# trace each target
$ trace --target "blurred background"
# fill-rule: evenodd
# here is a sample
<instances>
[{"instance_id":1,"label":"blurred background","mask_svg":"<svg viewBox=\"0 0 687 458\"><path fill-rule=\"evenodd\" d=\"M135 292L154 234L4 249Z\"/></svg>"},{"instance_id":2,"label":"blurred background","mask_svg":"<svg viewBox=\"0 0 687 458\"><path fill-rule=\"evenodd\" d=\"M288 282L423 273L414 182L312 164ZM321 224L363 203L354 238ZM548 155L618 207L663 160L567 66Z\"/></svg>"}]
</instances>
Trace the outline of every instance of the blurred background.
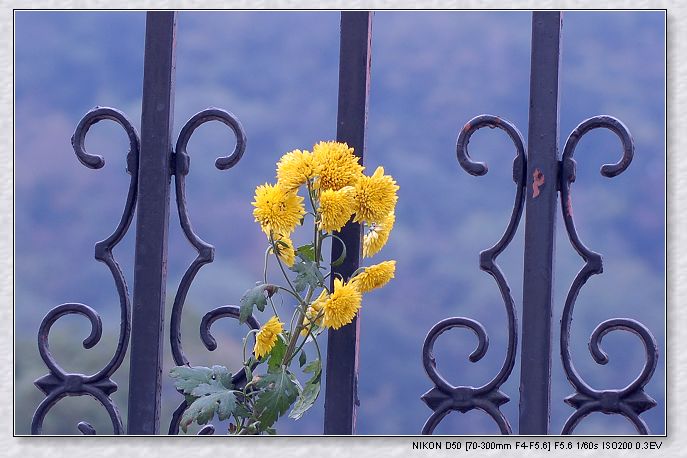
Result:
<instances>
[{"instance_id":1,"label":"blurred background","mask_svg":"<svg viewBox=\"0 0 687 458\"><path fill-rule=\"evenodd\" d=\"M381 164L400 184L396 226L387 246L368 263L397 259L397 277L385 288L367 295L361 312L359 409L357 427L358 434L417 434L432 411L419 399L432 385L422 368L421 349L426 332L440 319L461 315L482 321L489 334L491 347L483 360L470 364L467 357L477 345L471 332L456 329L441 335L435 347L438 370L454 385L481 385L498 373L506 351L506 315L497 286L490 276L479 270L478 252L495 244L508 223L515 191L512 176L513 147L505 134L487 129L475 134L470 145L473 157L489 162L489 173L480 179L464 173L455 158L455 139L464 122L481 113L496 114L513 122L527 139L531 19L530 12L380 12L375 13L366 167L371 171ZM119 321L118 297L107 267L93 260L93 245L113 232L121 216L129 177L124 171L128 142L122 129L105 121L93 127L86 141L89 151L105 155L106 165L102 170L88 170L77 161L69 140L80 118L95 105L119 108L140 129L145 12L17 12L15 16L15 434L29 434L32 414L44 396L31 382L48 372L37 352L36 336L41 319L53 306L70 301L86 303L101 313L104 329L102 341L89 351L80 345L91 329L83 317L67 316L56 323L49 340L57 361L68 371L92 373L102 368L115 350ZM187 185L190 216L197 233L216 247L215 262L202 268L190 290L184 313L183 345L193 365L219 364L237 368L244 329L234 320L222 320L212 327L220 348L209 353L198 338L199 321L207 311L224 304L237 304L243 292L261 278L265 237L253 220L251 203L255 186L274 179L275 163L283 153L336 137L339 14L335 12L179 12L174 135L193 114L211 105L237 114L248 135L247 153L234 169L222 172L214 168L214 159L233 150L234 135L221 123L206 124L195 133L188 147L192 160ZM563 17L560 122L561 145L579 122L598 113L616 116L628 126L637 144L634 161L625 173L611 180L599 175L599 166L619 159L621 147L613 133L598 130L582 139L576 154L578 173L573 189L575 219L582 241L604 256L604 274L592 278L580 292L571 332L573 361L584 379L596 389L621 389L639 373L644 361L642 342L627 332L611 332L603 341L611 361L605 366L595 364L587 348L590 332L604 319L629 316L651 328L659 344L659 365L646 390L659 404L642 416L656 435L665 433L665 269L664 12L619 12L566 12ZM559 218L556 250L551 433L558 433L573 410L562 399L574 392L563 374L558 347L560 315L569 285L583 262L571 247ZM64 398L45 418L45 434L78 434L77 423L86 419L103 435L113 431L103 407L88 397ZM180 279L196 253L184 238L171 203L167 294L169 307ZM524 218L516 238L499 258L521 317ZM435 431L444 434L496 434L499 429L485 413L451 413ZM581 434L635 433L625 418L596 413L584 420L575 431ZM281 434L321 434L323 421L323 397L300 421L282 420L276 425ZM517 432L519 352L514 372L502 389L512 400L501 408ZM114 252L132 289L134 226ZM128 360L113 377L120 388L112 397L127 421ZM167 377L163 389L163 433L180 397ZM165 375L172 365L166 336Z\"/></svg>"}]
</instances>

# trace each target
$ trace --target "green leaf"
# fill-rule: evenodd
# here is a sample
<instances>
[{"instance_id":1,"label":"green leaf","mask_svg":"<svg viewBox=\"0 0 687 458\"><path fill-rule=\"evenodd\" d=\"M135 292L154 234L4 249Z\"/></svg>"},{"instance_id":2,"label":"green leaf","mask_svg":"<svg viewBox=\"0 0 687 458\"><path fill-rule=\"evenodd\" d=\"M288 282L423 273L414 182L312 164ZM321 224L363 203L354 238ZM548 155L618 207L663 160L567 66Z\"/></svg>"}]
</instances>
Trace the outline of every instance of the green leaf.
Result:
<instances>
[{"instance_id":1,"label":"green leaf","mask_svg":"<svg viewBox=\"0 0 687 458\"><path fill-rule=\"evenodd\" d=\"M346 257L346 255L345 250L335 261L331 263L331 266L336 267L342 265Z\"/></svg>"},{"instance_id":2,"label":"green leaf","mask_svg":"<svg viewBox=\"0 0 687 458\"><path fill-rule=\"evenodd\" d=\"M345 244L342 243L343 248L341 254L336 260L331 263L331 266L335 266L333 267L339 266L343 263L346 257L346 248Z\"/></svg>"},{"instance_id":3,"label":"green leaf","mask_svg":"<svg viewBox=\"0 0 687 458\"><path fill-rule=\"evenodd\" d=\"M265 430L273 425L279 417L285 413L298 397L299 393L299 387L292 374L280 368L279 370L273 373L268 373L259 381L259 387L265 390L259 394L255 404L255 410L258 414L261 429Z\"/></svg>"},{"instance_id":4,"label":"green leaf","mask_svg":"<svg viewBox=\"0 0 687 458\"><path fill-rule=\"evenodd\" d=\"M246 378L246 383L250 382L253 378L252 369L251 370L251 365L250 363L244 366L244 367Z\"/></svg>"},{"instance_id":5,"label":"green leaf","mask_svg":"<svg viewBox=\"0 0 687 458\"><path fill-rule=\"evenodd\" d=\"M304 372L313 374L312 378L306 383L295 404L292 410L289 414L289 417L297 420L308 410L310 409L316 400L320 392L321 376L321 361L317 359L307 364L303 369Z\"/></svg>"},{"instance_id":6,"label":"green leaf","mask_svg":"<svg viewBox=\"0 0 687 458\"><path fill-rule=\"evenodd\" d=\"M170 377L174 380L175 386L178 390L182 390L184 394L190 394L195 387L203 383L208 383L211 379L212 373L212 369L205 367L198 367L178 366L170 369Z\"/></svg>"},{"instance_id":7,"label":"green leaf","mask_svg":"<svg viewBox=\"0 0 687 458\"><path fill-rule=\"evenodd\" d=\"M185 394L192 394L195 388L203 384L219 384L225 388L232 388L231 379L231 374L224 366L213 366L212 368L202 367L177 366L170 370L170 377L174 379L175 387L180 390Z\"/></svg>"},{"instance_id":8,"label":"green leaf","mask_svg":"<svg viewBox=\"0 0 687 458\"><path fill-rule=\"evenodd\" d=\"M234 415L240 418L249 418L251 415L251 413L245 405L241 403L237 403L237 404L234 411Z\"/></svg>"},{"instance_id":9,"label":"green leaf","mask_svg":"<svg viewBox=\"0 0 687 458\"><path fill-rule=\"evenodd\" d=\"M188 425L195 421L200 425L205 424L217 413L220 420L227 420L235 407L235 397L233 393L231 381L232 375L225 367L216 365L211 368L180 366L172 368L169 375L174 379L176 388L182 391L185 395L185 399L189 406L184 413L180 425L185 433Z\"/></svg>"},{"instance_id":10,"label":"green leaf","mask_svg":"<svg viewBox=\"0 0 687 458\"><path fill-rule=\"evenodd\" d=\"M313 244L307 244L297 248L296 253L298 257L307 262L307 261L314 262L315 260L315 248Z\"/></svg>"},{"instance_id":11,"label":"green leaf","mask_svg":"<svg viewBox=\"0 0 687 458\"><path fill-rule=\"evenodd\" d=\"M319 380L315 383L306 383L306 384L302 392L297 399L293 408L289 414L289 418L298 420L306 411L312 407L318 396L320 391L320 384Z\"/></svg>"},{"instance_id":12,"label":"green leaf","mask_svg":"<svg viewBox=\"0 0 687 458\"><path fill-rule=\"evenodd\" d=\"M321 366L321 362L319 359L315 359L315 360L307 364L303 369L303 373L310 373L314 375L306 383L306 385L311 384L320 383L321 376L322 370Z\"/></svg>"},{"instance_id":13,"label":"green leaf","mask_svg":"<svg viewBox=\"0 0 687 458\"><path fill-rule=\"evenodd\" d=\"M201 397L210 395L225 391L230 389L225 387L219 383L218 384L215 380L214 383L204 383L197 386L191 393L192 396L197 397Z\"/></svg>"},{"instance_id":14,"label":"green leaf","mask_svg":"<svg viewBox=\"0 0 687 458\"><path fill-rule=\"evenodd\" d=\"M341 254L335 261L331 262L331 266L337 266L341 265L344 261L346 257L347 254L346 245L342 239L334 234L328 234L323 238L332 237L333 241L335 239L341 244L342 250Z\"/></svg>"},{"instance_id":15,"label":"green leaf","mask_svg":"<svg viewBox=\"0 0 687 458\"><path fill-rule=\"evenodd\" d=\"M180 424L183 431L186 432L188 426L195 421L200 425L204 425L213 418L216 413L220 421L228 419L232 414L236 406L236 398L233 391L217 385L202 384L195 389L193 393L205 393L194 401L183 414Z\"/></svg>"},{"instance_id":16,"label":"green leaf","mask_svg":"<svg viewBox=\"0 0 687 458\"><path fill-rule=\"evenodd\" d=\"M268 372L276 372L282 365L287 346L286 343L280 335L277 340L277 341L272 349L269 354L268 368Z\"/></svg>"},{"instance_id":17,"label":"green leaf","mask_svg":"<svg viewBox=\"0 0 687 458\"><path fill-rule=\"evenodd\" d=\"M305 290L308 285L315 289L324 282L324 278L316 263L311 261L301 261L296 263L290 269L297 273L294 283L294 287L299 293Z\"/></svg>"},{"instance_id":18,"label":"green leaf","mask_svg":"<svg viewBox=\"0 0 687 458\"><path fill-rule=\"evenodd\" d=\"M315 360L306 365L303 369L303 372L316 374L320 372L321 372L321 362L319 359L315 359Z\"/></svg>"},{"instance_id":19,"label":"green leaf","mask_svg":"<svg viewBox=\"0 0 687 458\"><path fill-rule=\"evenodd\" d=\"M232 373L229 372L226 367L214 365L212 367L214 378L219 381L223 387L229 389L233 388L232 379Z\"/></svg>"},{"instance_id":20,"label":"green leaf","mask_svg":"<svg viewBox=\"0 0 687 458\"><path fill-rule=\"evenodd\" d=\"M301 351L300 355L299 356L299 367L301 367L301 368L306 364L307 358L305 351Z\"/></svg>"},{"instance_id":21,"label":"green leaf","mask_svg":"<svg viewBox=\"0 0 687 458\"><path fill-rule=\"evenodd\" d=\"M277 292L278 288L274 285L257 282L256 286L246 291L240 299L240 312L239 321L242 325L252 315L254 305L262 312L267 304L267 298L272 296Z\"/></svg>"}]
</instances>

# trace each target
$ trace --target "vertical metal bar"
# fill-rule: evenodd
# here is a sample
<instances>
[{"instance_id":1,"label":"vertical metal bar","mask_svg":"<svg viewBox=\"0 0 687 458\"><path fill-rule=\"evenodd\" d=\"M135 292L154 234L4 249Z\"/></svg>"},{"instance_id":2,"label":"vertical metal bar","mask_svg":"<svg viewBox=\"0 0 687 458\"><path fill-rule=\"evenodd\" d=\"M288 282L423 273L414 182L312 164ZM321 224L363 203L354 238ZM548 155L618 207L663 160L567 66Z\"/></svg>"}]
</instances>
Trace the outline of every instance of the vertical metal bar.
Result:
<instances>
[{"instance_id":1,"label":"vertical metal bar","mask_svg":"<svg viewBox=\"0 0 687 458\"><path fill-rule=\"evenodd\" d=\"M371 48L371 12L341 12L341 27L337 129L337 141L344 142L353 147L362 164L364 152L370 78ZM353 322L335 331L329 330L327 355L324 434L353 434L355 430L356 409L359 404L357 393L358 371L359 321L356 316ZM347 246L347 256L344 262L333 270L347 279L359 266L362 233L360 223L349 223L337 234ZM332 250L332 259L336 259L343 253L340 244L334 242Z\"/></svg>"},{"instance_id":2,"label":"vertical metal bar","mask_svg":"<svg viewBox=\"0 0 687 458\"><path fill-rule=\"evenodd\" d=\"M128 434L158 434L159 426L163 339L163 322L165 301L170 180L170 156L172 148L171 138L173 123L175 68L175 46L176 12L148 12L146 22L145 54L141 130L141 144L136 236L129 395L128 406Z\"/></svg>"},{"instance_id":3,"label":"vertical metal bar","mask_svg":"<svg viewBox=\"0 0 687 458\"><path fill-rule=\"evenodd\" d=\"M519 434L547 434L549 424L551 368L551 330L553 279L553 263L555 248L555 228L557 205L558 178L559 102L559 81L561 12L533 12L532 21L532 39L527 173L523 304Z\"/></svg>"}]
</instances>

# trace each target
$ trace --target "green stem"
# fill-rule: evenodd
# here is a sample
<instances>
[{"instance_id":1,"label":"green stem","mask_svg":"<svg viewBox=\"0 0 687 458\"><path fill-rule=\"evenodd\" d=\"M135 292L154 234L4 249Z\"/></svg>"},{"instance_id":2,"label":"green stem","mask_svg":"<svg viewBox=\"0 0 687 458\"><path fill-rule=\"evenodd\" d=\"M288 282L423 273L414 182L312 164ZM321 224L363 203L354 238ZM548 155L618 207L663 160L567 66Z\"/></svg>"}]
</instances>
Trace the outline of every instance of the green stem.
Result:
<instances>
[{"instance_id":1,"label":"green stem","mask_svg":"<svg viewBox=\"0 0 687 458\"><path fill-rule=\"evenodd\" d=\"M304 339L300 346L293 352L294 357L303 347L307 341L307 337L312 337L312 339L315 344L319 360L321 361L321 354L319 346L317 342L316 336L312 332L312 325L315 323L323 316L324 312L322 309L314 319L309 319L310 324L307 328L308 335Z\"/></svg>"},{"instance_id":2,"label":"green stem","mask_svg":"<svg viewBox=\"0 0 687 458\"><path fill-rule=\"evenodd\" d=\"M323 316L324 312L322 309L315 318L307 318L304 312L301 311L298 318L298 324L295 329L293 338L289 341L289 347L285 353L283 365L288 366L293 358L304 346L307 341L308 336L312 337L317 347L316 337L312 333L312 325L318 321ZM303 340L299 346L294 350L298 337L303 329L307 329L308 335ZM302 325L304 318L308 319L310 325L306 327ZM319 353L319 346L318 348L318 355Z\"/></svg>"},{"instance_id":3,"label":"green stem","mask_svg":"<svg viewBox=\"0 0 687 458\"><path fill-rule=\"evenodd\" d=\"M245 363L246 359L246 346L250 335L259 331L257 330L253 329L249 331L245 338L243 342L243 360Z\"/></svg>"},{"instance_id":4,"label":"green stem","mask_svg":"<svg viewBox=\"0 0 687 458\"><path fill-rule=\"evenodd\" d=\"M307 341L308 336L312 337L317 347L316 337L312 334L312 323L316 322L318 318L314 319L316 320L310 320L311 326L306 327L308 334L303 340L300 345L296 348L292 355L291 359L302 350L302 349ZM286 360L285 358L285 364L287 364L291 361L286 361ZM318 355L319 353L319 347L318 349ZM320 316L319 314L318 317ZM300 335L300 330L299 333Z\"/></svg>"},{"instance_id":5,"label":"green stem","mask_svg":"<svg viewBox=\"0 0 687 458\"><path fill-rule=\"evenodd\" d=\"M315 204L315 200L313 197L313 190L312 188L310 179L306 182L307 187L309 200L310 201L313 212L315 215L317 212L316 206Z\"/></svg>"},{"instance_id":6,"label":"green stem","mask_svg":"<svg viewBox=\"0 0 687 458\"><path fill-rule=\"evenodd\" d=\"M312 337L313 342L314 342L320 363L322 362L321 354L320 350L319 345L317 342L316 335L315 337L312 333L312 327L308 328L308 335ZM318 316L319 318L319 313ZM307 341L307 336L306 339Z\"/></svg>"},{"instance_id":7,"label":"green stem","mask_svg":"<svg viewBox=\"0 0 687 458\"><path fill-rule=\"evenodd\" d=\"M296 315L297 315L295 328L292 326L293 331L290 337L288 346L284 355L283 365L287 367L290 362L292 358L293 352L302 328L302 323L305 313L301 308L299 308Z\"/></svg>"},{"instance_id":8,"label":"green stem","mask_svg":"<svg viewBox=\"0 0 687 458\"><path fill-rule=\"evenodd\" d=\"M302 308L300 306L295 316L297 316L295 326L291 325L290 329L292 330L286 352L284 353L283 365L287 367L291 360L294 354L294 349L301 331L303 328L302 323L306 314L307 308L311 300L314 289L309 285L305 301ZM315 254L316 258L315 260L317 268L319 268L319 262L320 254L318 248L321 236L321 232L316 229L314 236Z\"/></svg>"},{"instance_id":9,"label":"green stem","mask_svg":"<svg viewBox=\"0 0 687 458\"><path fill-rule=\"evenodd\" d=\"M350 275L349 280L351 279L360 273L364 272L366 268L362 266L358 268Z\"/></svg>"},{"instance_id":10,"label":"green stem","mask_svg":"<svg viewBox=\"0 0 687 458\"><path fill-rule=\"evenodd\" d=\"M278 289L284 291L288 293L298 300L298 301L302 303L303 299L296 293L293 291L283 287L279 286L277 286Z\"/></svg>"},{"instance_id":11,"label":"green stem","mask_svg":"<svg viewBox=\"0 0 687 458\"><path fill-rule=\"evenodd\" d=\"M272 249L273 249L270 245L266 250L264 258L264 270L263 274L264 280L264 284L268 284L267 280L268 260L269 254ZM274 314L279 320L278 312L277 314L276 308L272 300L271 296L268 296L268 300L272 309L273 309Z\"/></svg>"},{"instance_id":12,"label":"green stem","mask_svg":"<svg viewBox=\"0 0 687 458\"><path fill-rule=\"evenodd\" d=\"M272 234L270 234L270 243L272 244L278 264L287 282L298 299L301 304L305 303L299 294L295 293L296 289L291 282L284 268L280 258L277 254L277 250L274 239Z\"/></svg>"},{"instance_id":13,"label":"green stem","mask_svg":"<svg viewBox=\"0 0 687 458\"><path fill-rule=\"evenodd\" d=\"M264 283L267 284L267 280L268 260L269 254L272 249L271 245L266 249L264 257L264 266L263 273Z\"/></svg>"},{"instance_id":14,"label":"green stem","mask_svg":"<svg viewBox=\"0 0 687 458\"><path fill-rule=\"evenodd\" d=\"M316 200L313 196L314 191L311 186L310 180L307 181L308 196L315 216L314 221L314 232L313 236L314 240L315 256L315 261L319 268L320 255L319 246L318 239L319 241L318 235L320 232L318 228L319 223L319 219L317 213L317 209L315 203Z\"/></svg>"}]
</instances>

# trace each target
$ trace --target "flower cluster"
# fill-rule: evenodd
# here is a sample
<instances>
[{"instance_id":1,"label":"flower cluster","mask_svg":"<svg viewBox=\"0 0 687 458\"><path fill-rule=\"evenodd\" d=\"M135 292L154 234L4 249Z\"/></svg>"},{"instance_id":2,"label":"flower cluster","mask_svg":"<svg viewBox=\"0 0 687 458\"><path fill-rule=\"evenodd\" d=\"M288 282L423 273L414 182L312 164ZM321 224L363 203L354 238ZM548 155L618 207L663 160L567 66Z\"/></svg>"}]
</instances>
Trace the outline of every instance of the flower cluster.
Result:
<instances>
[{"instance_id":1,"label":"flower cluster","mask_svg":"<svg viewBox=\"0 0 687 458\"><path fill-rule=\"evenodd\" d=\"M253 215L265 233L276 241L275 249L279 258L288 266L292 268L296 256L290 235L302 221L305 212L305 199L297 194L304 187L311 203L317 231L324 234L332 234L339 231L350 221L361 223L366 228L363 240L363 257L370 257L378 253L387 242L395 221L394 211L399 187L390 175L385 175L384 167L377 167L372 176L366 176L353 149L345 143L330 141L316 143L311 152L298 149L283 155L277 164L276 176L277 183L258 186L255 195ZM362 294L384 285L394 277L395 261L388 261L361 270L347 282L335 278L333 291L323 290L316 300L309 304L303 317L301 334L305 335L316 327L337 329L351 322L361 306Z\"/></svg>"},{"instance_id":2,"label":"flower cluster","mask_svg":"<svg viewBox=\"0 0 687 458\"><path fill-rule=\"evenodd\" d=\"M317 143L311 151L294 150L282 156L277 165L277 184L266 184L256 187L253 215L265 233L269 236L288 238L299 224L305 213L304 199L298 195L299 189L305 185L317 204L318 228L327 233L339 231L353 216L353 221L364 223L367 228L363 245L363 257L370 257L380 251L387 241L395 220L394 211L399 187L391 176L385 175L383 167L377 167L372 176L366 176L353 149L345 143L331 141Z\"/></svg>"},{"instance_id":3,"label":"flower cluster","mask_svg":"<svg viewBox=\"0 0 687 458\"><path fill-rule=\"evenodd\" d=\"M283 155L277 163L276 183L258 185L255 190L253 216L268 239L263 279L241 297L239 321L245 323L256 308L262 312L269 305L274 314L259 329L250 331L244 342L244 367L246 382L240 387L233 387L222 366L191 368L182 365L174 369L172 375L190 403L181 421L182 429L194 421L202 425L216 413L221 421L233 417L229 430L236 434L274 433L273 424L292 405L291 418L297 419L314 404L320 389L322 360L317 339L327 329L338 329L352 322L362 305L363 295L386 284L394 278L396 261L384 261L371 266L358 268L347 280L332 269L346 259L346 245L337 234L347 224L360 224L364 231L362 257L372 257L385 247L394 224L398 185L380 166L368 177L353 149L344 143L329 141L315 144L311 151L294 150ZM290 318L282 320L272 298L278 292L297 301ZM312 218L312 243L295 247L291 235ZM280 286L268 281L269 255L274 257L287 284ZM341 256L326 263L322 253L326 239L342 245ZM312 375L302 386L290 367L296 355L304 373ZM305 345L312 341L317 357L306 365ZM262 375L253 375L254 368L266 361L269 369ZM252 355L246 356L246 347L251 333L255 339ZM204 380L219 380L219 385Z\"/></svg>"}]
</instances>

